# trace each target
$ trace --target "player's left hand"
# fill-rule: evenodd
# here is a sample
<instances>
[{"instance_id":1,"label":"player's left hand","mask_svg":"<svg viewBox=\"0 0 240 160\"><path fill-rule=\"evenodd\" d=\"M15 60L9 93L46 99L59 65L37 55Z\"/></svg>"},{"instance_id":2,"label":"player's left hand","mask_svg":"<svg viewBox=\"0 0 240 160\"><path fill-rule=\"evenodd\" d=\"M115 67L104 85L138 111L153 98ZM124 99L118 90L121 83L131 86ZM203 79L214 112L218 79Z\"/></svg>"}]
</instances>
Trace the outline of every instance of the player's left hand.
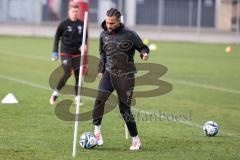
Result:
<instances>
[{"instance_id":1,"label":"player's left hand","mask_svg":"<svg viewBox=\"0 0 240 160\"><path fill-rule=\"evenodd\" d=\"M59 58L59 56L58 52L52 52L52 56L51 60L53 61L57 61Z\"/></svg>"},{"instance_id":2,"label":"player's left hand","mask_svg":"<svg viewBox=\"0 0 240 160\"><path fill-rule=\"evenodd\" d=\"M143 56L142 60L143 59L145 61L147 61L149 57L150 56L146 53L144 53Z\"/></svg>"}]
</instances>

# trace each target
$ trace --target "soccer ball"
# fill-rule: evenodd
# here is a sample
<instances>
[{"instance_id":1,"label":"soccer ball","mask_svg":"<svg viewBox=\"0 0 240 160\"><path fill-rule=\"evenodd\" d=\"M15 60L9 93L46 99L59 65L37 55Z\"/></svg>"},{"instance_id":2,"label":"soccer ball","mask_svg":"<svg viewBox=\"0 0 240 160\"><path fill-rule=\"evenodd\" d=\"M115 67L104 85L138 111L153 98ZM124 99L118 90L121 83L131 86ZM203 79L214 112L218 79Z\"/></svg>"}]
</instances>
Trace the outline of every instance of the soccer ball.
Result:
<instances>
[{"instance_id":1,"label":"soccer ball","mask_svg":"<svg viewBox=\"0 0 240 160\"><path fill-rule=\"evenodd\" d=\"M213 121L210 121L206 122L203 126L203 131L204 131L206 135L212 137L210 136L215 136L218 132L219 131L219 127L217 123Z\"/></svg>"},{"instance_id":2,"label":"soccer ball","mask_svg":"<svg viewBox=\"0 0 240 160\"><path fill-rule=\"evenodd\" d=\"M87 149L93 148L95 147L97 143L97 139L96 139L95 135L90 132L85 132L81 135L80 140L79 142L81 147Z\"/></svg>"}]
</instances>

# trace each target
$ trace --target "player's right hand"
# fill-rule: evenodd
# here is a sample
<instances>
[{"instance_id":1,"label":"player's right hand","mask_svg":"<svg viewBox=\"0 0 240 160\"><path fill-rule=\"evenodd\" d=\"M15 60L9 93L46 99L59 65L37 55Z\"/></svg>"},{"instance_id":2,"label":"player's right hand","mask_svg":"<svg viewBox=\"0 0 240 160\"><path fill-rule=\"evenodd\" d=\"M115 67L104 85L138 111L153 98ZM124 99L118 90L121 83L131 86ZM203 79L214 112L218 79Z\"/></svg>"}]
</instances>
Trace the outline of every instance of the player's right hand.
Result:
<instances>
[{"instance_id":1,"label":"player's right hand","mask_svg":"<svg viewBox=\"0 0 240 160\"><path fill-rule=\"evenodd\" d=\"M147 61L149 57L148 53L144 53L142 59L145 61Z\"/></svg>"},{"instance_id":2,"label":"player's right hand","mask_svg":"<svg viewBox=\"0 0 240 160\"><path fill-rule=\"evenodd\" d=\"M51 60L53 61L57 61L59 57L58 52L52 52L52 56Z\"/></svg>"}]
</instances>

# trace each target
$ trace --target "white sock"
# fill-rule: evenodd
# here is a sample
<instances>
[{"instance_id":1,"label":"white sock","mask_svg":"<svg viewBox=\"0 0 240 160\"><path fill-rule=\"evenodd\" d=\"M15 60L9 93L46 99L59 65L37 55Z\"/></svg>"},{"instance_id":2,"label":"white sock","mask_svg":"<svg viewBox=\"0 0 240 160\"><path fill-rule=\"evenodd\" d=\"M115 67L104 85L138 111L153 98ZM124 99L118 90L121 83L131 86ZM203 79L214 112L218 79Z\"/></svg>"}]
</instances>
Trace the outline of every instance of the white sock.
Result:
<instances>
[{"instance_id":1,"label":"white sock","mask_svg":"<svg viewBox=\"0 0 240 160\"><path fill-rule=\"evenodd\" d=\"M137 136L133 137L132 136L132 141L137 142L135 141L140 141L138 134Z\"/></svg>"},{"instance_id":2,"label":"white sock","mask_svg":"<svg viewBox=\"0 0 240 160\"><path fill-rule=\"evenodd\" d=\"M101 126L102 125L95 125L95 128L94 133L96 134L101 132L101 128L100 130Z\"/></svg>"},{"instance_id":3,"label":"white sock","mask_svg":"<svg viewBox=\"0 0 240 160\"><path fill-rule=\"evenodd\" d=\"M54 90L52 95L54 96L58 96L60 94L58 90Z\"/></svg>"},{"instance_id":4,"label":"white sock","mask_svg":"<svg viewBox=\"0 0 240 160\"><path fill-rule=\"evenodd\" d=\"M75 101L77 101L79 96L75 96Z\"/></svg>"}]
</instances>

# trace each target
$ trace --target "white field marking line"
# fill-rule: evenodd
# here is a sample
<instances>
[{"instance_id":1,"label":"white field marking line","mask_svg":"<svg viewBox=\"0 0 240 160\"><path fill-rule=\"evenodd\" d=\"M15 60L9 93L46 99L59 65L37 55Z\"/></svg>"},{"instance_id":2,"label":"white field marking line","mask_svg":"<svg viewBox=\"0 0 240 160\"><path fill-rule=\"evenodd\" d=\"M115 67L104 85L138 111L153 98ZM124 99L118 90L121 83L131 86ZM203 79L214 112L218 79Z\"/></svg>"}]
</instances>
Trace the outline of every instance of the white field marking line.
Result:
<instances>
[{"instance_id":1,"label":"white field marking line","mask_svg":"<svg viewBox=\"0 0 240 160\"><path fill-rule=\"evenodd\" d=\"M52 90L50 88L44 85L38 84L31 82L23 80L17 79L18 78L13 78L8 76L2 75L0 75L0 78L3 79L12 81L22 84L30 86L36 88L47 90Z\"/></svg>"},{"instance_id":2,"label":"white field marking line","mask_svg":"<svg viewBox=\"0 0 240 160\"><path fill-rule=\"evenodd\" d=\"M51 91L52 89L49 87L45 85L35 83L28 81L15 78L3 75L0 75L0 79L3 79L8 80L22 84L27 85L31 87L37 88L45 90L47 90ZM92 100L94 98L88 97L83 96L85 100L86 99Z\"/></svg>"},{"instance_id":3,"label":"white field marking line","mask_svg":"<svg viewBox=\"0 0 240 160\"><path fill-rule=\"evenodd\" d=\"M176 121L169 121L167 122L172 122L179 123L189 126L197 128L201 128L202 129L203 127L201 125L195 124L189 121L178 121L174 120ZM135 111L146 114L151 115L155 114L157 112L148 112L141 109L137 109L136 107L132 107L132 110ZM235 137L239 138L240 136L233 133L225 132L221 131L221 130L220 128L220 133L227 136L234 137Z\"/></svg>"},{"instance_id":4,"label":"white field marking line","mask_svg":"<svg viewBox=\"0 0 240 160\"><path fill-rule=\"evenodd\" d=\"M1 49L0 54L10 55L15 56L22 58L24 58L36 60L46 61L50 61L50 57L49 59L39 56L26 55L26 54L18 52L14 52L4 51L2 50Z\"/></svg>"},{"instance_id":5,"label":"white field marking line","mask_svg":"<svg viewBox=\"0 0 240 160\"><path fill-rule=\"evenodd\" d=\"M175 80L169 79L171 81L175 81L177 83L188 85L196 87L211 89L218 91L227 92L233 93L240 94L240 91L235 90L231 90L223 88L215 87L216 86L204 85L195 83L184 81ZM0 78L9 80L14 81L19 83L28 85L34 87L44 89L51 90L50 88L44 85L37 84L32 82L27 81L18 79L3 75L0 75Z\"/></svg>"},{"instance_id":6,"label":"white field marking line","mask_svg":"<svg viewBox=\"0 0 240 160\"><path fill-rule=\"evenodd\" d=\"M187 85L195 87L203 88L207 89L211 89L217 91L226 92L236 94L240 94L240 91L238 90L229 89L221 87L209 85L196 83L182 80L166 79L164 80L168 80L179 84Z\"/></svg>"},{"instance_id":7,"label":"white field marking line","mask_svg":"<svg viewBox=\"0 0 240 160\"><path fill-rule=\"evenodd\" d=\"M27 81L18 79L3 75L0 75L0 78L3 79L9 80L12 81L26 85L36 88L47 90L51 90L50 88L44 85L37 84L32 82ZM176 122L190 126L198 128L202 128L202 126L189 122L183 121L174 121L172 122ZM132 107L132 110L146 114L153 114L156 112L149 112L135 108L136 107ZM226 135L229 136L236 137L240 137L232 133L222 132L221 130L221 133ZM87 96L86 98L88 99ZM93 98L88 98L91 99Z\"/></svg>"},{"instance_id":8,"label":"white field marking line","mask_svg":"<svg viewBox=\"0 0 240 160\"><path fill-rule=\"evenodd\" d=\"M168 80L179 84L188 85L190 86L202 88L215 90L218 91L231 93L236 94L240 94L240 91L238 90L229 89L221 87L209 85L196 83L182 80L178 80L172 79L166 78L168 79L162 79L164 80ZM50 61L50 59L45 58L38 56L34 56L26 55L21 53L13 52L4 51L0 51L0 54L4 54L8 55L8 54L20 57L31 59L45 61Z\"/></svg>"}]
</instances>

